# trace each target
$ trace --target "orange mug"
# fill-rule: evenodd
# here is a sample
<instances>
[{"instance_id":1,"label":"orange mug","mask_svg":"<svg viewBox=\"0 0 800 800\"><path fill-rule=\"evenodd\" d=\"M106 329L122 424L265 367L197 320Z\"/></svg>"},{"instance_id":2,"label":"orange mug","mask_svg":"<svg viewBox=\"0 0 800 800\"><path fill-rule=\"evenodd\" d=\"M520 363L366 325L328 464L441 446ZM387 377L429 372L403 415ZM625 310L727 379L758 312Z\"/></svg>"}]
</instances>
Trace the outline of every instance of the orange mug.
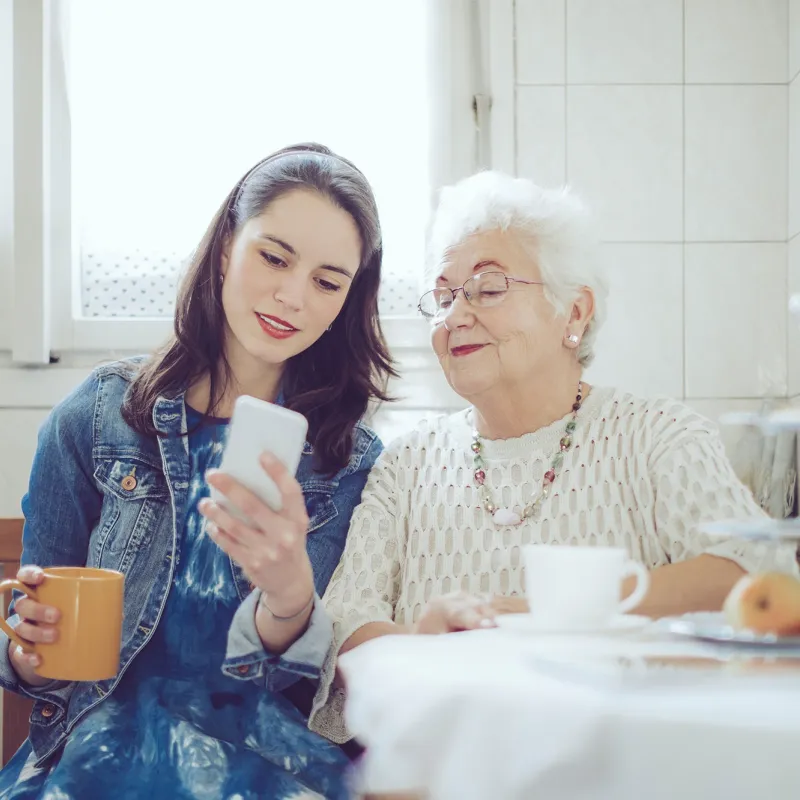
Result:
<instances>
[{"instance_id":1,"label":"orange mug","mask_svg":"<svg viewBox=\"0 0 800 800\"><path fill-rule=\"evenodd\" d=\"M78 567L51 567L43 569L44 579L37 587L31 587L15 579L0 581L0 592L17 589L35 601L57 608L61 612L60 621L54 625L58 631L58 640L53 643L31 643L23 639L0 617L0 626L10 639L29 652L33 649L42 661L34 670L41 677L67 681L93 681L113 678L118 673L123 614L124 578L122 573L106 569Z\"/></svg>"}]
</instances>

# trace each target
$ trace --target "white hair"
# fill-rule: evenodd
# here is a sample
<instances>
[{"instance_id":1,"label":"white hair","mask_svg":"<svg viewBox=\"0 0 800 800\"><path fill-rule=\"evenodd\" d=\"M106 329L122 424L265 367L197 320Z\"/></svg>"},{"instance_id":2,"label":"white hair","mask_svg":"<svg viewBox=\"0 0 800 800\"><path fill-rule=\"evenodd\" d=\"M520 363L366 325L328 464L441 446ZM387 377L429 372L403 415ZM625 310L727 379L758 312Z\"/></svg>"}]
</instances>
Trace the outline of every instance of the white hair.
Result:
<instances>
[{"instance_id":1,"label":"white hair","mask_svg":"<svg viewBox=\"0 0 800 800\"><path fill-rule=\"evenodd\" d=\"M557 314L565 314L584 286L594 293L594 315L586 329L578 350L579 362L586 367L592 362L597 332L605 317L608 289L598 256L598 242L589 210L570 188L544 189L526 179L516 178L494 171L483 171L441 190L438 204L429 228L426 282L430 284L435 279L448 252L474 234L497 229L518 234L538 266L544 283L544 292Z\"/></svg>"}]
</instances>

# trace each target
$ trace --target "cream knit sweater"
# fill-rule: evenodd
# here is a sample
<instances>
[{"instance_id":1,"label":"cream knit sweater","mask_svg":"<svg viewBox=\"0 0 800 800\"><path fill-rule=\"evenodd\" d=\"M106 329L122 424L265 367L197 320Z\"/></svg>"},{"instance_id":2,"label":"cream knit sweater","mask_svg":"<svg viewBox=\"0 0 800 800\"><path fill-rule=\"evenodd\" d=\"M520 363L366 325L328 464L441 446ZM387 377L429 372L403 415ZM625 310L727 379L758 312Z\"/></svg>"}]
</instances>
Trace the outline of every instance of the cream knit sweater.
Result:
<instances>
[{"instance_id":1,"label":"cream knit sweater","mask_svg":"<svg viewBox=\"0 0 800 800\"><path fill-rule=\"evenodd\" d=\"M341 720L343 693L330 690L338 649L359 627L374 621L394 621L400 624L415 622L431 597L458 590L505 595L524 593L520 548L530 543L623 546L633 558L652 568L707 553L730 558L750 572L768 569L797 572L793 547L714 540L696 531L698 523L717 519L765 516L733 472L713 424L672 399L644 400L610 389L594 388L579 411L573 442L537 520L526 520L518 527L498 528L480 504L473 478L471 411L424 422L388 447L373 469L351 523L346 548L322 601L334 622L334 644L326 663L310 726L337 742L349 738ZM512 440L483 441L483 453L487 482L499 506L522 507L538 487L563 434L567 417L543 429Z\"/></svg>"}]
</instances>

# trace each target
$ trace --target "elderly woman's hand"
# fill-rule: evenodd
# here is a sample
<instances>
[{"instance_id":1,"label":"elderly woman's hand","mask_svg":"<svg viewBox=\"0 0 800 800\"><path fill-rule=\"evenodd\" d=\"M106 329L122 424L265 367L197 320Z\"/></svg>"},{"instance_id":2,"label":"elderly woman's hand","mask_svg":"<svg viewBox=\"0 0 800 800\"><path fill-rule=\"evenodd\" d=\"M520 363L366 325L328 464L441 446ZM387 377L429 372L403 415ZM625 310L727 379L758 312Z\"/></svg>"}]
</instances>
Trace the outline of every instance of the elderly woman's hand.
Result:
<instances>
[{"instance_id":1,"label":"elderly woman's hand","mask_svg":"<svg viewBox=\"0 0 800 800\"><path fill-rule=\"evenodd\" d=\"M275 614L291 613L310 600L314 591L313 571L306 549L306 538L308 519L302 490L299 484L273 456L266 454L261 458L261 466L275 482L282 496L282 510L276 513L258 497L229 475L217 470L208 471L207 481L231 502L252 524L243 523L222 506L207 498L201 501L199 510L209 522L208 531L214 542L239 565L251 582L269 596L269 608Z\"/></svg>"},{"instance_id":2,"label":"elderly woman's hand","mask_svg":"<svg viewBox=\"0 0 800 800\"><path fill-rule=\"evenodd\" d=\"M495 613L489 599L461 592L457 592L436 598L427 604L422 615L412 629L413 634L439 634L483 628L495 627Z\"/></svg>"}]
</instances>

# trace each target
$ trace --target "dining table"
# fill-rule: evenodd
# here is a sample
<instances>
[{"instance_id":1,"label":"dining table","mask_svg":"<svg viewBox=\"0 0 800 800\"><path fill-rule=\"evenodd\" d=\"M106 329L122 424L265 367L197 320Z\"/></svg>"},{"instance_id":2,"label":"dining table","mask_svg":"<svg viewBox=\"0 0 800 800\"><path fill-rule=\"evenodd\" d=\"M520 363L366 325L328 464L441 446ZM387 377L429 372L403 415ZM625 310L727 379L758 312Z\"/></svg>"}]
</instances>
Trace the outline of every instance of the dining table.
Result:
<instances>
[{"instance_id":1,"label":"dining table","mask_svg":"<svg viewBox=\"0 0 800 800\"><path fill-rule=\"evenodd\" d=\"M665 620L633 619L629 625L588 633L541 632L524 624L526 615L508 615L496 628L434 636L389 635L370 641L341 656L339 664L347 690L345 717L349 730L366 749L356 769L357 790L369 798L424 798L428 800L595 800L723 798L800 799L800 644L711 641L678 633Z\"/></svg>"}]
</instances>

